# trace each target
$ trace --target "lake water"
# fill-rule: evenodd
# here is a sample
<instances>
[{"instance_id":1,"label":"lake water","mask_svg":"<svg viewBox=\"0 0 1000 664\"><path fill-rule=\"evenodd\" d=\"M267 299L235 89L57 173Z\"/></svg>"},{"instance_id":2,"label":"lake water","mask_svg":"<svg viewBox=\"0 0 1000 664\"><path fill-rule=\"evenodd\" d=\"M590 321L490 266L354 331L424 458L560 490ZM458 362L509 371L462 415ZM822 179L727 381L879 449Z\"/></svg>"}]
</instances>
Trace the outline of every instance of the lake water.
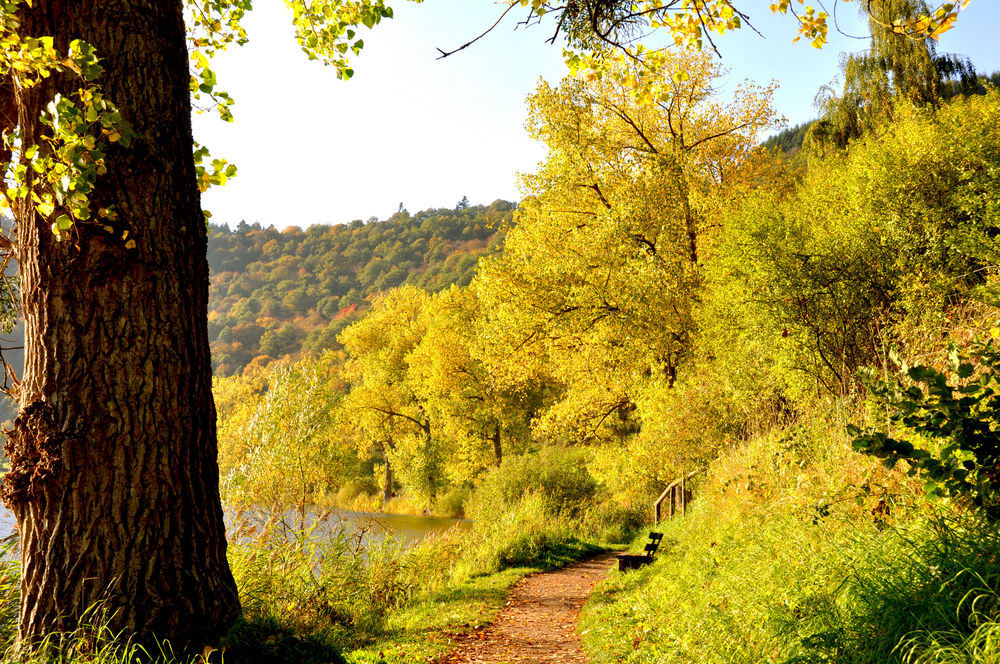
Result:
<instances>
[{"instance_id":1,"label":"lake water","mask_svg":"<svg viewBox=\"0 0 1000 664\"><path fill-rule=\"evenodd\" d=\"M343 530L347 534L360 536L363 542L380 541L390 534L404 545L413 543L427 536L444 531L456 525L461 528L471 528L471 520L445 518L332 510L329 516L317 527L329 531ZM5 509L0 509L0 538L5 537L15 530L15 519L13 514Z\"/></svg>"}]
</instances>

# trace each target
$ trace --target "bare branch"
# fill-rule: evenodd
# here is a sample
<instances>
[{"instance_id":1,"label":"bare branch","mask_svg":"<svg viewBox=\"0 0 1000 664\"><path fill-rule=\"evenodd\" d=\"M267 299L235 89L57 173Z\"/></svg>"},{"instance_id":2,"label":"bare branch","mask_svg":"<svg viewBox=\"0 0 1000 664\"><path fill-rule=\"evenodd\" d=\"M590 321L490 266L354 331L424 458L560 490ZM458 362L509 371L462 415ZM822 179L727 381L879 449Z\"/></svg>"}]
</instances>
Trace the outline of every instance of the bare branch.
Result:
<instances>
[{"instance_id":1,"label":"bare branch","mask_svg":"<svg viewBox=\"0 0 1000 664\"><path fill-rule=\"evenodd\" d=\"M518 5L516 3L510 5L500 16L492 26L476 37L457 48L450 51L446 51L440 48L436 49L442 54L437 59L442 59L461 51L477 42L491 32L501 23L508 13Z\"/></svg>"}]
</instances>

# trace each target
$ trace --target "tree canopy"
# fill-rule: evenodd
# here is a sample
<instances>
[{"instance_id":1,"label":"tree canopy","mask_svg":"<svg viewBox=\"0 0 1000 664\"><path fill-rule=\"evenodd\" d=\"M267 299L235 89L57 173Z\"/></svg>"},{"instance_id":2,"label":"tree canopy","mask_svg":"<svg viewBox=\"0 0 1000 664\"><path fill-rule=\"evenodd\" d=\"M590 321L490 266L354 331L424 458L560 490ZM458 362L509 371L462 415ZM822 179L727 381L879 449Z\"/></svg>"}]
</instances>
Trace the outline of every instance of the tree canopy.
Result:
<instances>
[{"instance_id":1,"label":"tree canopy","mask_svg":"<svg viewBox=\"0 0 1000 664\"><path fill-rule=\"evenodd\" d=\"M485 261L474 285L484 306L484 334L493 346L494 373L551 372L567 388L566 397L548 415L564 422L576 421L583 439L627 423L643 389L660 381L672 386L691 349L695 325L692 313L701 289L701 261L715 205L740 191L761 175L762 160L755 150L759 134L773 123L769 89L743 87L728 104L712 96L712 84L720 69L706 54L676 53L660 77L670 82L669 100L646 105L634 99L632 81L648 72L624 59L606 76L590 80L571 76L555 88L543 83L529 101L531 133L546 142L550 153L537 174L524 177L525 199L501 254Z\"/></svg>"}]
</instances>

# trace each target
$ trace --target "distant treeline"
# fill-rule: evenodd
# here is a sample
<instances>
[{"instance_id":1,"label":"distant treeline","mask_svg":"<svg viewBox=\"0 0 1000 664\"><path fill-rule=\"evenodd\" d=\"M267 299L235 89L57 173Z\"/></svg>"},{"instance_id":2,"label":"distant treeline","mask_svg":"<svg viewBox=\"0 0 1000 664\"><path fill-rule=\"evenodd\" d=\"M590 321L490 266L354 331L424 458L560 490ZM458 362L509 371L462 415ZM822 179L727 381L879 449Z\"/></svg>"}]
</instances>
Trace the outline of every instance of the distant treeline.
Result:
<instances>
[{"instance_id":1,"label":"distant treeline","mask_svg":"<svg viewBox=\"0 0 1000 664\"><path fill-rule=\"evenodd\" d=\"M770 149L777 149L785 153L797 148L801 148L805 136L807 131L814 121L809 119L809 121L799 124L784 130L768 138L763 144L764 147Z\"/></svg>"},{"instance_id":2,"label":"distant treeline","mask_svg":"<svg viewBox=\"0 0 1000 664\"><path fill-rule=\"evenodd\" d=\"M517 204L498 200L488 206L469 206L465 198L453 209L430 209L412 215L403 209L386 220L356 220L344 225L289 226L283 230L240 222L235 229L213 224L210 228L208 254L212 275L210 296L209 333L215 370L220 376L239 372L257 357L278 358L337 346L336 335L368 306L368 296L408 283L434 293L453 284L464 286L470 282L480 256L499 247Z\"/></svg>"}]
</instances>

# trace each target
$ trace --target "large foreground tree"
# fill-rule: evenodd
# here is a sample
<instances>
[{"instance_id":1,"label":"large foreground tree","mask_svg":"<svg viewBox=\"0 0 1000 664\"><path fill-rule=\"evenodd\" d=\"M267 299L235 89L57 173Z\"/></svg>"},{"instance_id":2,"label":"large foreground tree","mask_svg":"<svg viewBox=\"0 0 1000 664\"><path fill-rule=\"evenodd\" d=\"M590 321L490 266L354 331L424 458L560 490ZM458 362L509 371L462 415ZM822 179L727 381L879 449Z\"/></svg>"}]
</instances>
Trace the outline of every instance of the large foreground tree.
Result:
<instances>
[{"instance_id":1,"label":"large foreground tree","mask_svg":"<svg viewBox=\"0 0 1000 664\"><path fill-rule=\"evenodd\" d=\"M221 160L202 168L205 151L194 145L191 128L191 95L218 103L223 117L229 116L227 95L218 92L206 56L246 36L239 26L248 0L199 3L176 0L52 0L15 2L0 4L0 70L8 205L16 220L15 241L10 248L18 262L26 337L25 370L13 391L20 408L5 449L11 465L2 486L3 501L16 515L21 541L22 575L19 640L30 646L49 633L71 631L92 619L144 641L166 638L177 648L196 651L217 643L240 613L237 589L227 563L207 329L208 267L206 257L206 226L198 195L210 183L221 183L234 171ZM304 48L350 73L334 44L354 41L353 24L372 25L391 12L379 1L350 5L289 1Z\"/></svg>"},{"instance_id":2,"label":"large foreground tree","mask_svg":"<svg viewBox=\"0 0 1000 664\"><path fill-rule=\"evenodd\" d=\"M20 532L23 576L19 636L28 642L54 630L71 630L95 604L106 610L112 628L168 638L195 647L216 641L240 612L236 588L226 560L225 526L219 497L215 423L207 329L208 272L205 228L192 156L191 112L185 27L181 2L74 0L20 6L9 34L26 43L30 37L51 36L55 53L70 53L73 40L83 40L101 55L100 91L115 103L135 134L128 148L99 127L79 127L85 145L108 140L99 186L90 193L90 208L116 211L96 223L78 211L73 225L66 224L72 194L85 188L79 181L56 191L46 186L44 173L25 173L28 197L14 199L26 340L25 370L16 394L20 408L5 449L11 464L3 486L3 501L16 515ZM31 85L9 70L7 130L18 127L23 145L38 146L38 158L57 157L61 145L51 103L71 99L83 109L80 78L69 65ZM81 152L76 158L86 162L94 153ZM43 207L50 192L55 209Z\"/></svg>"}]
</instances>

